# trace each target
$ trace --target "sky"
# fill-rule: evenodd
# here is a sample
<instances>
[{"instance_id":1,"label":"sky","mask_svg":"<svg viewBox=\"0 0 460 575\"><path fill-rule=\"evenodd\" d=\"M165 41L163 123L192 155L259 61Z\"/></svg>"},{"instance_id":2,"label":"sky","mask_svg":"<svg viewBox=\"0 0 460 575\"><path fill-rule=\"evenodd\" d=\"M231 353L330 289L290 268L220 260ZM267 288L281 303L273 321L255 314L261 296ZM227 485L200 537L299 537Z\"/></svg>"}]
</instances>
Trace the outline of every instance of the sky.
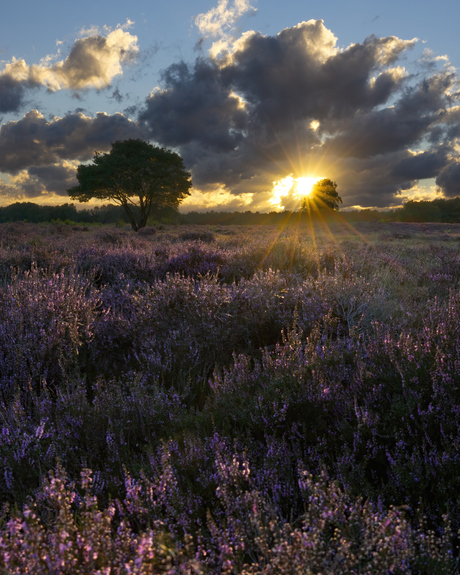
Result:
<instances>
[{"instance_id":1,"label":"sky","mask_svg":"<svg viewBox=\"0 0 460 575\"><path fill-rule=\"evenodd\" d=\"M0 26L0 206L23 200L47 205L70 202L66 190L77 184L76 167L92 160L95 152L109 152L113 141L140 138L179 153L192 176L193 188L180 211L276 211L296 208L306 184L325 177L335 181L345 209L399 207L406 201L460 196L460 43L458 39L460 3L449 0L388 0L384 3L361 0L173 0L91 1L21 0L3 5Z\"/></svg>"}]
</instances>

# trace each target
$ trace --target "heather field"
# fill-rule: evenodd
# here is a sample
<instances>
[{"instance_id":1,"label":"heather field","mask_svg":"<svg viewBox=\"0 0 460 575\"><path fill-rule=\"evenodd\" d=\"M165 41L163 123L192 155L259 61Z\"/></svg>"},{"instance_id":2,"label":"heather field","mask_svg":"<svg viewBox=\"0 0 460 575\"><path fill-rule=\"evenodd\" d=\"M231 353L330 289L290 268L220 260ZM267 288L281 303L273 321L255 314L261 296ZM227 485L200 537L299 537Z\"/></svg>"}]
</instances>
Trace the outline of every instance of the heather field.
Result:
<instances>
[{"instance_id":1,"label":"heather field","mask_svg":"<svg viewBox=\"0 0 460 575\"><path fill-rule=\"evenodd\" d=\"M363 222L352 225L335 223L330 226L168 226L136 232L120 227L14 223L0 225L0 500L0 573L175 574L452 574L459 573L460 473L460 225Z\"/></svg>"}]
</instances>

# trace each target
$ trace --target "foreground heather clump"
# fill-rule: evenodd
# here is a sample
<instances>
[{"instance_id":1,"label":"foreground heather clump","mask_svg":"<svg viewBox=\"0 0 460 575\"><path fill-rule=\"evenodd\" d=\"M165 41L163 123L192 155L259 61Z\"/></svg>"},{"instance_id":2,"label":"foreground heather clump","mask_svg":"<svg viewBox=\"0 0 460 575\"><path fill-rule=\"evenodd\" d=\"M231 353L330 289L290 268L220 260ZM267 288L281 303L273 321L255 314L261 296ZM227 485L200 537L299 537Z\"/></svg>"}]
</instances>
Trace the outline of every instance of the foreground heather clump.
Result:
<instances>
[{"instance_id":1,"label":"foreground heather clump","mask_svg":"<svg viewBox=\"0 0 460 575\"><path fill-rule=\"evenodd\" d=\"M460 367L460 309L458 237L455 225L440 234L438 228L364 226L355 233L347 228L284 228L169 227L141 236L120 228L74 228L7 224L1 229L0 339L0 494L4 505L0 529L0 573L457 573L460 493Z\"/></svg>"},{"instance_id":2,"label":"foreground heather clump","mask_svg":"<svg viewBox=\"0 0 460 575\"><path fill-rule=\"evenodd\" d=\"M423 525L413 528L398 510L378 511L369 503L349 496L323 474L315 481L309 473L302 471L299 487L304 499L305 511L298 526L281 521L269 500L251 486L249 464L236 459L226 460L221 451L215 463L217 486L216 492L225 516L216 520L208 510L205 524L195 526L194 534L186 533L179 538L161 521L148 516L143 499L150 499L152 504L167 498L163 493L170 491L171 477L159 479L155 493L142 491L146 483L136 485L127 476L127 496L123 501L116 500L103 510L99 509L98 500L92 493L93 478L90 470L83 470L78 484L69 483L60 466L46 478L36 500L26 504L21 512L13 512L3 526L0 536L0 573L137 573L240 573L244 574L299 573L414 573L420 572L453 573L458 563L453 557L449 519L444 518L444 534L440 538ZM139 529L138 514L146 519L146 525Z\"/></svg>"}]
</instances>

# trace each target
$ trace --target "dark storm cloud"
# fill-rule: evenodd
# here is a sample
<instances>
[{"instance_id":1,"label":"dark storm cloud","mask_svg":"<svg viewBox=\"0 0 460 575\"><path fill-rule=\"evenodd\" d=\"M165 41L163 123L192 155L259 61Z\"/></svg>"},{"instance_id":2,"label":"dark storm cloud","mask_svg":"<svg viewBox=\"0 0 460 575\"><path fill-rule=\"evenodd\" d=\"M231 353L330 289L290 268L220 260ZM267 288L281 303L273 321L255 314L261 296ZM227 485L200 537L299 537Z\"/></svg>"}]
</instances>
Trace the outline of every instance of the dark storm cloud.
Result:
<instances>
[{"instance_id":1,"label":"dark storm cloud","mask_svg":"<svg viewBox=\"0 0 460 575\"><path fill-rule=\"evenodd\" d=\"M424 139L440 141L445 133L437 124L441 120L451 102L450 92L455 86L456 78L450 73L440 73L425 79L416 86L404 89L394 105L383 109L361 112L351 119L341 123L330 123L325 126L334 134L328 141L325 149L330 153L341 156L368 157L388 153L418 144Z\"/></svg>"},{"instance_id":2,"label":"dark storm cloud","mask_svg":"<svg viewBox=\"0 0 460 575\"><path fill-rule=\"evenodd\" d=\"M48 121L36 109L25 115L21 120L4 124L0 129L0 171L13 174L33 166L43 166L52 165L63 160L78 160L82 161L90 159L96 151L108 151L112 142L129 138L141 138L145 136L145 130L141 128L135 123L130 121L121 114L109 115L98 113L95 118L89 117L81 113L68 114L64 117Z\"/></svg>"},{"instance_id":3,"label":"dark storm cloud","mask_svg":"<svg viewBox=\"0 0 460 575\"><path fill-rule=\"evenodd\" d=\"M400 151L368 158L359 158L347 157L337 161L336 167L342 178L337 181L348 183L348 187L342 185L339 190L342 197L346 194L347 205L371 206L381 208L397 205L401 203L400 193L413 187L418 179L412 177L412 174L394 174L395 168L409 157L407 151Z\"/></svg>"},{"instance_id":4,"label":"dark storm cloud","mask_svg":"<svg viewBox=\"0 0 460 575\"><path fill-rule=\"evenodd\" d=\"M79 162L91 159L96 151L109 151L112 143L116 141L131 138L147 138L145 130L121 114L109 115L98 113L94 118L86 116L81 112L70 113L62 118L47 119L35 109L24 116L21 120L4 124L0 129L0 171L11 175L11 184L0 189L0 194L18 197L43 197L50 193L67 196L66 190L76 184L76 167Z\"/></svg>"},{"instance_id":5,"label":"dark storm cloud","mask_svg":"<svg viewBox=\"0 0 460 575\"><path fill-rule=\"evenodd\" d=\"M336 39L324 26L322 21L311 21L285 30L275 37L267 37L255 32L239 42L234 53L221 62L197 60L192 69L184 63L171 65L162 75L164 89L152 94L141 117L151 126L153 134L161 139L168 138L170 145L181 145L192 140L207 144L210 126L218 126L218 133L224 142L233 130L241 131L249 123L261 126L269 125L273 129L290 128L292 122L310 118L318 120L355 114L361 109L368 109L385 102L401 83L401 76L393 71L385 71L370 84L371 75L393 62L402 51L411 47L414 42L404 42L393 37L382 39L370 37L361 45L354 45L340 53L335 47ZM247 110L236 107L232 93L242 96L247 104ZM192 120L196 112L202 122ZM164 117L171 121L168 130Z\"/></svg>"},{"instance_id":6,"label":"dark storm cloud","mask_svg":"<svg viewBox=\"0 0 460 575\"><path fill-rule=\"evenodd\" d=\"M408 189L424 178L444 175L437 184L448 187L447 156L436 151L440 145L454 153L453 138L458 137L459 120L451 110L458 100L458 79L452 71L432 69L423 76L409 75L400 62L416 41L372 36L345 49L339 49L334 35L319 21L309 21L281 31L276 37L253 32L246 33L219 57L198 58L194 65L176 63L163 72L161 86L149 96L139 118L149 128L151 137L161 144L178 148L193 176L194 183L203 189L222 186L235 194L270 190L272 182L289 174L300 175L308 172L337 179L345 205L386 205L397 202L400 192ZM426 152L419 157L410 152L417 149Z\"/></svg>"},{"instance_id":7,"label":"dark storm cloud","mask_svg":"<svg viewBox=\"0 0 460 575\"><path fill-rule=\"evenodd\" d=\"M397 108L387 108L385 109L357 115L350 121L343 122L340 128L335 124L340 130L339 135L330 137L325 145L325 151L330 154L363 158L389 153L393 151L400 150L412 145L416 145L427 136L430 127L435 119L430 115L424 115L415 108L409 113L402 111Z\"/></svg>"},{"instance_id":8,"label":"dark storm cloud","mask_svg":"<svg viewBox=\"0 0 460 575\"><path fill-rule=\"evenodd\" d=\"M392 173L394 176L412 180L432 178L437 176L444 167L449 163L448 156L449 149L441 148L433 152L425 152L405 158L392 168Z\"/></svg>"},{"instance_id":9,"label":"dark storm cloud","mask_svg":"<svg viewBox=\"0 0 460 575\"><path fill-rule=\"evenodd\" d=\"M140 116L141 120L147 122L151 127L154 138L169 146L180 146L196 140L202 148L211 148L216 152L228 151L234 149L242 137L242 132L246 127L247 114L239 107L239 102L236 96L232 96L228 86L223 85L219 78L219 71L215 63L198 59L192 70L184 62L170 66L161 76L166 89L153 94L147 101L147 107Z\"/></svg>"},{"instance_id":10,"label":"dark storm cloud","mask_svg":"<svg viewBox=\"0 0 460 575\"><path fill-rule=\"evenodd\" d=\"M46 192L53 192L59 195L68 196L67 189L77 184L74 166L58 165L50 166L32 166L27 170L30 180L30 189L28 194L26 189L26 195L33 196L39 195L37 191L41 193L46 190Z\"/></svg>"},{"instance_id":11,"label":"dark storm cloud","mask_svg":"<svg viewBox=\"0 0 460 575\"><path fill-rule=\"evenodd\" d=\"M452 161L439 175L436 179L436 184L441 188L445 195L449 197L453 197L460 196L460 161Z\"/></svg>"},{"instance_id":12,"label":"dark storm cloud","mask_svg":"<svg viewBox=\"0 0 460 575\"><path fill-rule=\"evenodd\" d=\"M313 118L319 120L334 117L340 118L384 103L399 85L402 78L397 74L387 72L379 76L371 84L370 77L386 66L392 64L401 52L413 46L413 42L404 42L393 37L381 39L371 36L361 44L354 44L342 52L335 48L336 40L320 21L310 21L282 31L275 37L266 37L259 33L251 35L244 40L220 72L226 83L246 98L254 107L253 115L261 122L270 122L274 127L292 119Z\"/></svg>"}]
</instances>

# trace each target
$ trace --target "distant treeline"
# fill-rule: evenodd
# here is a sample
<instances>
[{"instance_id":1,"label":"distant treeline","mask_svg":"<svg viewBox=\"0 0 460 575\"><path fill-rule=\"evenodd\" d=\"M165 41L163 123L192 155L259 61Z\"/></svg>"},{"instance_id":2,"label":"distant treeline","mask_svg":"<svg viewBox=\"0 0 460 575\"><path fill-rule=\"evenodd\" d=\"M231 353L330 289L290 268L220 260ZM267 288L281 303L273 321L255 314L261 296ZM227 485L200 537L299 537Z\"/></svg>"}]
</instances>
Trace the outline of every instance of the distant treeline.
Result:
<instances>
[{"instance_id":1,"label":"distant treeline","mask_svg":"<svg viewBox=\"0 0 460 575\"><path fill-rule=\"evenodd\" d=\"M405 204L404 207L396 211L397 221L412 222L436 222L455 223L460 222L460 197L456 197L452 199L436 199L432 201L410 201Z\"/></svg>"},{"instance_id":2,"label":"distant treeline","mask_svg":"<svg viewBox=\"0 0 460 575\"><path fill-rule=\"evenodd\" d=\"M391 210L375 210L369 209L335 212L331 210L322 210L318 217L328 220L345 220L349 222L372 221L428 222L460 223L460 196L452 199L438 199L431 201L409 201L402 208ZM295 222L301 219L306 220L309 216L305 214L301 215L295 212L274 212L267 214L262 214L258 212L253 213L249 211L243 212L222 212L213 211L205 213L191 212L181 216L181 222L189 224L214 225L228 225L233 224L246 225L269 224L285 224L290 221Z\"/></svg>"},{"instance_id":3,"label":"distant treeline","mask_svg":"<svg viewBox=\"0 0 460 575\"><path fill-rule=\"evenodd\" d=\"M122 206L110 205L106 205L89 209L77 210L74 204L67 203L59 206L40 205L30 202L17 202L5 207L0 207L0 223L23 221L32 223L55 222L75 223L98 224L116 224L114 223L128 224L129 221ZM167 208L155 213L153 217L158 221L164 221L170 223L175 223L181 217L177 211Z\"/></svg>"},{"instance_id":4,"label":"distant treeline","mask_svg":"<svg viewBox=\"0 0 460 575\"><path fill-rule=\"evenodd\" d=\"M18 202L5 207L0 207L0 222L4 223L8 222L23 221L34 223L50 222L55 221L63 221L78 223L114 223L120 220L125 221L124 211L121 206L114 206L110 205L81 210L77 210L74 204L67 203L59 206L40 205L30 202Z\"/></svg>"},{"instance_id":5,"label":"distant treeline","mask_svg":"<svg viewBox=\"0 0 460 575\"><path fill-rule=\"evenodd\" d=\"M223 212L211 211L206 213L196 212L190 212L181 216L181 223L202 225L285 225L290 223L294 224L300 221L306 222L310 219L309 215L291 211L264 213L245 211L247 212ZM386 212L381 212L374 210L365 210L350 212L340 212L340 214L331 210L323 210L318 218L329 220L341 220L344 218L348 221L368 221L388 219Z\"/></svg>"},{"instance_id":6,"label":"distant treeline","mask_svg":"<svg viewBox=\"0 0 460 575\"><path fill-rule=\"evenodd\" d=\"M5 207L0 207L0 223L23 221L35 223L59 221L69 223L106 224L129 223L124 210L121 206L109 205L78 210L74 204L65 204L58 206L39 205L31 202L17 202ZM344 219L349 222L370 221L433 222L460 223L460 196L452 199L436 199L432 201L409 201L402 208L383 211L369 209L337 212L330 210L323 210L319 217L329 220ZM269 213L249 212L221 212L217 211L180 213L172 208L165 208L154 213L148 223L153 224L160 222L171 224L220 225L284 225L308 219L309 215L296 212L273 212Z\"/></svg>"}]
</instances>

